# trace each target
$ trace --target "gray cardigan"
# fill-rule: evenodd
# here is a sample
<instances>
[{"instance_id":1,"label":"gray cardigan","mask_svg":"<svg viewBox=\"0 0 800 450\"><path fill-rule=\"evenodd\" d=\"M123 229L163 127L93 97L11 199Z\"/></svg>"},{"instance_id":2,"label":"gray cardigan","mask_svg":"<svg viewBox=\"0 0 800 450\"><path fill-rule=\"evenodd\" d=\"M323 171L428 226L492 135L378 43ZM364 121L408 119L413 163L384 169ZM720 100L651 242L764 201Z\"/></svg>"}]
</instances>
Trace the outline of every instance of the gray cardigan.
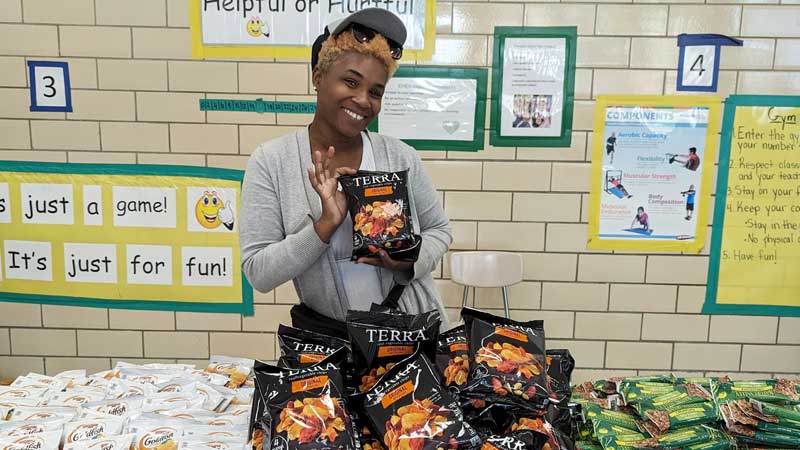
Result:
<instances>
[{"instance_id":1,"label":"gray cardigan","mask_svg":"<svg viewBox=\"0 0 800 450\"><path fill-rule=\"evenodd\" d=\"M259 145L248 162L243 183L240 213L240 245L243 271L254 288L262 292L267 292L292 279L300 300L314 310L329 317L344 321L349 304L331 249L316 234L312 224L321 216L321 202L306 176L306 169L312 167L308 130L305 128ZM431 273L448 248L452 240L449 224L430 180L422 168L420 158L414 149L399 140L369 132L374 153L376 169L380 171L395 171L408 170L410 204L414 228L423 238L419 258L413 268L413 275L407 276L390 270L378 268L382 291L381 296L385 297L395 282L407 285L399 302L402 309L411 314L437 309L441 311L444 330L447 320L443 306L432 278Z\"/></svg>"}]
</instances>

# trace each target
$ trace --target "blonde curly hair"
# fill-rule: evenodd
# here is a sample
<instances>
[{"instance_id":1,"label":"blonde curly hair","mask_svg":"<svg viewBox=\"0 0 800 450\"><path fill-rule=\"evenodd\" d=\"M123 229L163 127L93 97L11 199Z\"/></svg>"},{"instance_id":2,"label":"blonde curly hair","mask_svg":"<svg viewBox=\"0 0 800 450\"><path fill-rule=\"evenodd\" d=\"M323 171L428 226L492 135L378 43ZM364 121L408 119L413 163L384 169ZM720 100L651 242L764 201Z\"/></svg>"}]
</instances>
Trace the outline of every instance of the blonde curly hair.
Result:
<instances>
[{"instance_id":1,"label":"blonde curly hair","mask_svg":"<svg viewBox=\"0 0 800 450\"><path fill-rule=\"evenodd\" d=\"M369 42L364 43L357 41L351 32L345 31L336 36L329 36L322 44L316 69L323 74L327 72L333 63L344 55L350 52L355 52L364 55L372 56L380 61L383 65L387 72L388 78L391 78L397 69L398 65L397 61L391 58L389 44L385 37L377 33Z\"/></svg>"}]
</instances>

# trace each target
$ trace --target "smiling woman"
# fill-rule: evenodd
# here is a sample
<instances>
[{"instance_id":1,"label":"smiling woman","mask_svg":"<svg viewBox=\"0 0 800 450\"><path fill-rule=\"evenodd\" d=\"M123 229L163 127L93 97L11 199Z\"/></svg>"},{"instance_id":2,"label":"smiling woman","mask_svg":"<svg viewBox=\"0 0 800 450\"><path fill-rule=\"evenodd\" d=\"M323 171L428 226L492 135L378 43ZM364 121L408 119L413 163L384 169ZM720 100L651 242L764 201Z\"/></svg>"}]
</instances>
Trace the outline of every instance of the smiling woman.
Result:
<instances>
[{"instance_id":1,"label":"smiling woman","mask_svg":"<svg viewBox=\"0 0 800 450\"><path fill-rule=\"evenodd\" d=\"M442 316L442 327L448 327L442 304L430 274L452 242L449 224L437 196L415 150L399 140L366 131L367 126L380 112L383 92L401 57L407 31L399 18L386 10L370 7L330 24L313 44L311 58L313 84L317 94L317 108L312 123L304 129L262 144L255 150L248 163L243 184L240 241L243 271L257 291L267 292L292 279L302 304L293 307L292 316L295 327L346 337L345 317L348 310L367 310L390 294L402 291L398 306L408 314L439 310ZM351 261L354 224L338 180L341 175L353 175L357 170L391 172L408 171L409 204L414 232L422 238L418 259L414 263L394 260L382 249L377 256Z\"/></svg>"}]
</instances>

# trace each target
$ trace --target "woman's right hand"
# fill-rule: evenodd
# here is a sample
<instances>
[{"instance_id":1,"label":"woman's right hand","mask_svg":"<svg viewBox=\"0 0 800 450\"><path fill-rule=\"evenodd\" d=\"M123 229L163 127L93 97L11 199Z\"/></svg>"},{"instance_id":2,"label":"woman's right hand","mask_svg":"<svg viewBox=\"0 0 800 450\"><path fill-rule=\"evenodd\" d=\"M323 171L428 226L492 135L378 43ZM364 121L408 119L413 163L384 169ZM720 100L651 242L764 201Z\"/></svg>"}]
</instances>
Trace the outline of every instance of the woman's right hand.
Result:
<instances>
[{"instance_id":1,"label":"woman's right hand","mask_svg":"<svg viewBox=\"0 0 800 450\"><path fill-rule=\"evenodd\" d=\"M320 218L314 225L316 231L322 241L328 243L333 234L347 215L347 200L345 194L338 190L338 178L343 175L352 175L356 173L355 169L343 167L331 171L330 162L335 154L335 149L331 145L325 154L318 150L314 151L312 158L314 169L308 169L308 179L320 198L322 209L322 214Z\"/></svg>"}]
</instances>

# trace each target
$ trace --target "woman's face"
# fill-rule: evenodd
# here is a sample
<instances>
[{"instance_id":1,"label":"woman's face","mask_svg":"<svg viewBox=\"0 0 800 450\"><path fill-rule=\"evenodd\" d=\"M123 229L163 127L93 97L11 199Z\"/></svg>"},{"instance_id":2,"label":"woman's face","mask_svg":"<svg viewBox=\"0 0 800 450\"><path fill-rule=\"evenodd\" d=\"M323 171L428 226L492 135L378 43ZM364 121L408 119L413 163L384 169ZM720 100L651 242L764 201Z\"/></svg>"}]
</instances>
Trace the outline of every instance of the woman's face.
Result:
<instances>
[{"instance_id":1,"label":"woman's face","mask_svg":"<svg viewBox=\"0 0 800 450\"><path fill-rule=\"evenodd\" d=\"M317 91L317 107L318 117L344 136L355 137L377 116L381 108L381 101L388 78L388 74L382 63L374 57L354 52L350 52L333 62L325 73L314 72L313 81Z\"/></svg>"}]
</instances>

